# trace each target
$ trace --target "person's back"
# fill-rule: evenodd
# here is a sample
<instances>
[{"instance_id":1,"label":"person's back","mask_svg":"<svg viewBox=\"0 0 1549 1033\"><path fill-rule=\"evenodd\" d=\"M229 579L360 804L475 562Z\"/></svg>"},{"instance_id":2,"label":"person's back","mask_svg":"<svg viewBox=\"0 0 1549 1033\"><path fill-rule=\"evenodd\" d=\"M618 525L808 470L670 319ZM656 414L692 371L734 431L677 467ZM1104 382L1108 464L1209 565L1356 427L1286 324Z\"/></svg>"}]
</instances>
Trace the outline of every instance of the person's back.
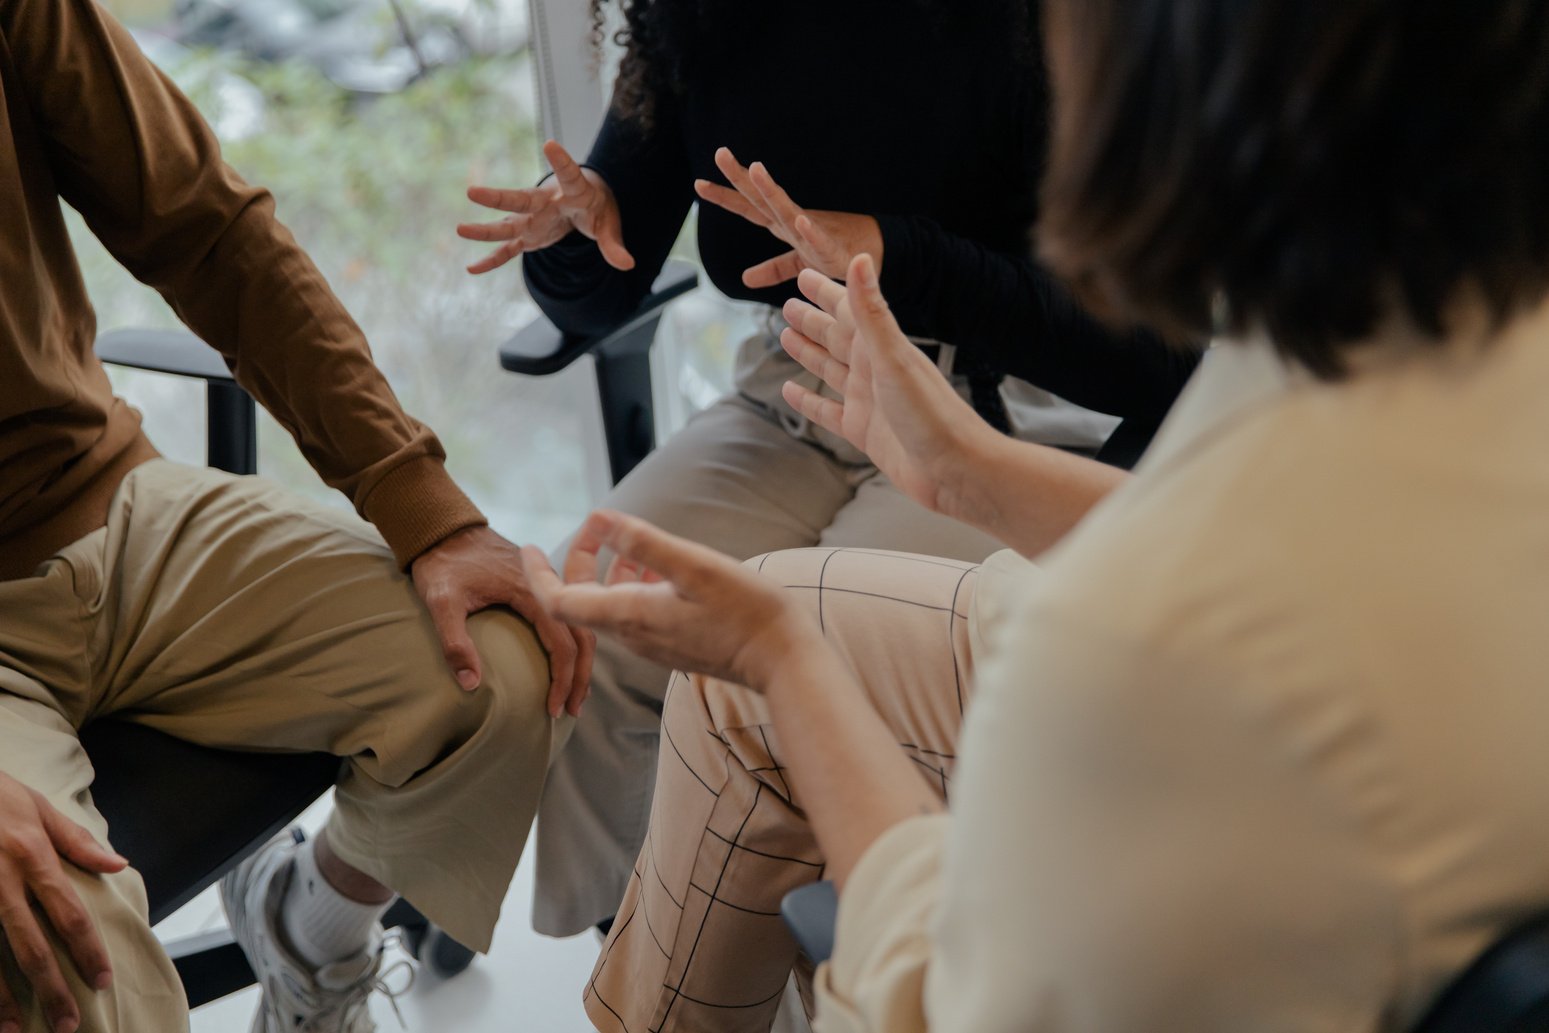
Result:
<instances>
[{"instance_id":1,"label":"person's back","mask_svg":"<svg viewBox=\"0 0 1549 1033\"><path fill-rule=\"evenodd\" d=\"M1263 797L1262 805L1221 810L1248 816L1223 839L1244 849L1214 888L1211 911L1264 914L1264 896L1284 895L1286 910L1305 917L1309 952L1324 943L1375 1007L1392 991L1412 1022L1443 984L1504 929L1549 902L1549 752L1542 741L1549 724L1549 520L1548 408L1536 403L1549 389L1549 307L1484 349L1469 345L1368 355L1352 378L1332 384L1289 372L1264 343L1217 347L1136 480L1109 499L1051 559L1030 605L1040 628L1100 628L1101 652L1147 656L1146 702L1129 721L1098 703L1108 728L1130 728L1135 738L1105 745L1120 753L1158 735L1143 714L1206 755L1227 737L1247 754L1268 757L1262 781L1244 774L1196 793ZM1281 785L1317 785L1318 805L1337 813L1340 845L1295 843L1299 814L1276 806ZM1007 645L1013 666L1039 671L1049 639L1039 633ZM1204 935L1179 952L1182 970L1202 971L1224 962ZM1362 907L1347 907L1343 883L1358 868L1368 884ZM1361 858L1333 879L1309 858ZM1276 878L1257 853L1280 850L1293 871ZM1138 917L1130 934L1142 944L1156 931ZM1263 933L1294 941L1290 922Z\"/></svg>"}]
</instances>

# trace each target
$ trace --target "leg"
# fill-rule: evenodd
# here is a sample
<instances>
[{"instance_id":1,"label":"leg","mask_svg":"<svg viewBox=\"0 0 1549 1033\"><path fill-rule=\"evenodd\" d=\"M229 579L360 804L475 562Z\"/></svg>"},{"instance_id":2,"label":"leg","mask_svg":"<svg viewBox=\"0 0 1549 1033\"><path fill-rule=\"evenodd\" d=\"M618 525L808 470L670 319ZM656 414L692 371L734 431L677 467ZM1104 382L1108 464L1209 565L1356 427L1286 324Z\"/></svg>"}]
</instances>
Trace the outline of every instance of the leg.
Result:
<instances>
[{"instance_id":1,"label":"leg","mask_svg":"<svg viewBox=\"0 0 1549 1033\"><path fill-rule=\"evenodd\" d=\"M661 708L670 672L638 658L605 636L600 639L593 675L593 693L576 725L572 740L553 765L538 816L535 928L550 935L573 935L614 914L644 836L655 769ZM603 505L640 516L661 527L741 559L767 551L811 545L851 494L849 475L823 451L794 437L765 411L739 397L729 397L698 416L621 483ZM569 544L557 550L556 561L562 560Z\"/></svg>"},{"instance_id":2,"label":"leg","mask_svg":"<svg viewBox=\"0 0 1549 1033\"><path fill-rule=\"evenodd\" d=\"M143 883L133 870L105 876L89 875L67 863L66 871L106 946L115 973L111 988L100 992L85 984L57 939L54 951L81 1011L81 1033L138 1033L145 1030L174 1031L187 1029L188 1011L180 979L151 929ZM34 682L23 695L12 694L25 677L15 670L0 667L0 771L44 795L64 816L86 828L103 843L110 840L107 824L91 802L92 769L71 725L56 709L32 698L42 694L42 687ZM0 938L0 977L18 994L24 1013L24 1033L44 1033L51 1028L21 975L7 946Z\"/></svg>"},{"instance_id":3,"label":"leg","mask_svg":"<svg viewBox=\"0 0 1549 1033\"><path fill-rule=\"evenodd\" d=\"M767 1031L798 952L777 913L786 892L822 877L823 859L785 774L781 746L762 698L744 688L695 676L675 675L663 721L663 748L649 831L615 925L586 992L585 1005L598 1029L636 1032L673 1030ZM924 777L946 796L971 670L967 624L978 568L951 560L865 551L811 549L765 557L760 568L816 611L827 635L861 678L874 703Z\"/></svg>"},{"instance_id":4,"label":"leg","mask_svg":"<svg viewBox=\"0 0 1549 1033\"><path fill-rule=\"evenodd\" d=\"M968 525L926 509L903 494L879 471L858 485L853 498L836 516L818 543L824 547L881 550L947 558L977 563L1005 546L994 538Z\"/></svg>"},{"instance_id":5,"label":"leg","mask_svg":"<svg viewBox=\"0 0 1549 1033\"><path fill-rule=\"evenodd\" d=\"M230 749L330 752L349 759L326 835L331 849L348 867L401 893L456 939L484 950L520 852L550 757L567 726L545 715L546 661L529 627L509 614L481 613L469 625L490 673L478 692L463 693L445 666L430 619L373 530L351 516L300 501L263 481L156 462L133 472L114 502L102 545L98 583L79 587L94 631L88 650L104 712L116 711L190 741Z\"/></svg>"}]
</instances>

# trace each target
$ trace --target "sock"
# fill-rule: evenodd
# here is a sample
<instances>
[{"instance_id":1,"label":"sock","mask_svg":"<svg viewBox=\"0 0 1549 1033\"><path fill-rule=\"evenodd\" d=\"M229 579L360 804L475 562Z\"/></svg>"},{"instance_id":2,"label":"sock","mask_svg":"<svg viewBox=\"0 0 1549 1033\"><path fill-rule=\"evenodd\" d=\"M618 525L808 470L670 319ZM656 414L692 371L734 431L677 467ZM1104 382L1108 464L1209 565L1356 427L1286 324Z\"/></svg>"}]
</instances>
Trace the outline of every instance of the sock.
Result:
<instances>
[{"instance_id":1,"label":"sock","mask_svg":"<svg viewBox=\"0 0 1549 1033\"><path fill-rule=\"evenodd\" d=\"M309 965L319 967L357 955L369 945L373 930L392 902L371 904L354 901L340 893L327 882L316 862L313 840L306 840L296 851L291 881L280 904L280 924L286 940L298 956Z\"/></svg>"}]
</instances>

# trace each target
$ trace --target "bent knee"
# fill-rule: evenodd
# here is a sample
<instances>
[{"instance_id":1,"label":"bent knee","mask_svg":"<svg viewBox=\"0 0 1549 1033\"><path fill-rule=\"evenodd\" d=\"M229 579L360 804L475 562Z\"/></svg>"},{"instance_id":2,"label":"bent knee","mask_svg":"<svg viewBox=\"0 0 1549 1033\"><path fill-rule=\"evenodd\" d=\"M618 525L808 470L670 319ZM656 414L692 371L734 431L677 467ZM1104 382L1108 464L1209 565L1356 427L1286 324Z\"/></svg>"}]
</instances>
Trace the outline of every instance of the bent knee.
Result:
<instances>
[{"instance_id":1,"label":"bent knee","mask_svg":"<svg viewBox=\"0 0 1549 1033\"><path fill-rule=\"evenodd\" d=\"M468 628L483 665L483 680L474 694L482 703L479 734L502 736L514 746L520 743L542 750L544 763L568 735L571 720L567 715L555 720L549 714L550 660L530 623L506 610L489 610L470 616Z\"/></svg>"}]
</instances>

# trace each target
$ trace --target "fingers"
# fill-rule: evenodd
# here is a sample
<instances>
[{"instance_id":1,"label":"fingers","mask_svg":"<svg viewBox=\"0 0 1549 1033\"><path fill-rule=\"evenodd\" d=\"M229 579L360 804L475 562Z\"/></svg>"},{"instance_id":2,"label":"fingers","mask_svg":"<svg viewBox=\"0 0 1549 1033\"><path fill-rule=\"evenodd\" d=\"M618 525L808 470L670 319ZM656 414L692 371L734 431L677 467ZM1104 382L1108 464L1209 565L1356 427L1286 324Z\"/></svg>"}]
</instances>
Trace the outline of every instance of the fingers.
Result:
<instances>
[{"instance_id":1,"label":"fingers","mask_svg":"<svg viewBox=\"0 0 1549 1033\"><path fill-rule=\"evenodd\" d=\"M844 408L841 402L820 395L794 382L787 381L782 387L782 396L792 408L825 429L840 435L844 434L843 422Z\"/></svg>"},{"instance_id":2,"label":"fingers","mask_svg":"<svg viewBox=\"0 0 1549 1033\"><path fill-rule=\"evenodd\" d=\"M735 190L701 179L694 182L696 192L700 199L729 211L764 229L769 229L771 224L769 217L760 209Z\"/></svg>"},{"instance_id":3,"label":"fingers","mask_svg":"<svg viewBox=\"0 0 1549 1033\"><path fill-rule=\"evenodd\" d=\"M836 318L846 314L848 296L845 287L819 272L809 269L802 272L798 277L798 286L804 296L825 313Z\"/></svg>"},{"instance_id":4,"label":"fingers","mask_svg":"<svg viewBox=\"0 0 1549 1033\"><path fill-rule=\"evenodd\" d=\"M468 608L461 600L445 590L437 589L425 594L425 603L438 633L444 656L459 684L466 691L476 690L482 680L481 660L467 629Z\"/></svg>"},{"instance_id":5,"label":"fingers","mask_svg":"<svg viewBox=\"0 0 1549 1033\"><path fill-rule=\"evenodd\" d=\"M791 298L783 307L783 314L787 322L803 336L825 349L841 361L847 363L851 362L854 328L847 321L842 322L807 303Z\"/></svg>"},{"instance_id":6,"label":"fingers","mask_svg":"<svg viewBox=\"0 0 1549 1033\"><path fill-rule=\"evenodd\" d=\"M567 712L573 717L578 717L585 701L590 694L591 672L596 650L596 635L588 629L574 626L571 630L578 647L571 690L566 708Z\"/></svg>"},{"instance_id":7,"label":"fingers","mask_svg":"<svg viewBox=\"0 0 1549 1033\"><path fill-rule=\"evenodd\" d=\"M558 718L565 710L574 690L576 663L580 650L571 629L546 611L522 612L531 609L513 600L512 605L528 617L549 659L551 679L547 702L547 711L551 717Z\"/></svg>"},{"instance_id":8,"label":"fingers","mask_svg":"<svg viewBox=\"0 0 1549 1033\"><path fill-rule=\"evenodd\" d=\"M634 259L623 243L620 229L616 221L599 229L596 239L600 252L607 263L615 269L626 272L632 270L636 264Z\"/></svg>"},{"instance_id":9,"label":"fingers","mask_svg":"<svg viewBox=\"0 0 1549 1033\"><path fill-rule=\"evenodd\" d=\"M62 815L39 795L33 794L45 830L58 854L84 870L99 874L117 873L128 866L127 859L102 845L84 828Z\"/></svg>"},{"instance_id":10,"label":"fingers","mask_svg":"<svg viewBox=\"0 0 1549 1033\"><path fill-rule=\"evenodd\" d=\"M573 539L564 563L564 582L568 584L583 583L593 583L598 580L599 554L605 546L604 531L609 522L605 511L598 511L589 515Z\"/></svg>"},{"instance_id":11,"label":"fingers","mask_svg":"<svg viewBox=\"0 0 1549 1033\"><path fill-rule=\"evenodd\" d=\"M530 223L530 218L523 216L516 216L489 223L461 223L456 228L456 232L459 237L469 240L493 242L517 239L524 233Z\"/></svg>"},{"instance_id":12,"label":"fingers","mask_svg":"<svg viewBox=\"0 0 1549 1033\"><path fill-rule=\"evenodd\" d=\"M22 1013L20 1005L12 989L8 984L4 976L0 974L0 1033L22 1033Z\"/></svg>"},{"instance_id":13,"label":"fingers","mask_svg":"<svg viewBox=\"0 0 1549 1033\"><path fill-rule=\"evenodd\" d=\"M752 181L747 170L737 160L728 148L722 147L715 152L714 160L717 167L732 185L736 192L749 204L761 214L764 228L772 230L775 221L774 213L767 208L761 193Z\"/></svg>"},{"instance_id":14,"label":"fingers","mask_svg":"<svg viewBox=\"0 0 1549 1033\"><path fill-rule=\"evenodd\" d=\"M610 586L595 584L566 584L553 597L555 616L567 622L615 634L639 632L653 611L659 610L664 595L672 592L669 586L633 582Z\"/></svg>"},{"instance_id":15,"label":"fingers","mask_svg":"<svg viewBox=\"0 0 1549 1033\"><path fill-rule=\"evenodd\" d=\"M542 208L553 201L551 193L543 187L526 189L499 189L480 186L471 186L467 192L467 197L473 202L482 206L518 214L529 214Z\"/></svg>"},{"instance_id":16,"label":"fingers","mask_svg":"<svg viewBox=\"0 0 1549 1033\"><path fill-rule=\"evenodd\" d=\"M512 241L501 246L481 260L466 267L468 272L476 275L486 273L501 267L520 255L524 252L524 244L519 241Z\"/></svg>"},{"instance_id":17,"label":"fingers","mask_svg":"<svg viewBox=\"0 0 1549 1033\"><path fill-rule=\"evenodd\" d=\"M582 199L590 188L581 168L564 148L556 141L550 140L543 146L543 153L554 173L562 194L567 198L573 201Z\"/></svg>"},{"instance_id":18,"label":"fingers","mask_svg":"<svg viewBox=\"0 0 1549 1033\"><path fill-rule=\"evenodd\" d=\"M33 895L68 952L75 967L87 985L99 990L106 989L112 981L111 965L106 949L88 912L60 867L56 863L51 872L38 878L31 887Z\"/></svg>"},{"instance_id":19,"label":"fingers","mask_svg":"<svg viewBox=\"0 0 1549 1033\"><path fill-rule=\"evenodd\" d=\"M717 555L709 550L663 531L646 521L616 511L598 510L592 518L598 520L602 541L620 558L652 570L682 588L691 588L703 573L708 562Z\"/></svg>"},{"instance_id":20,"label":"fingers","mask_svg":"<svg viewBox=\"0 0 1549 1033\"><path fill-rule=\"evenodd\" d=\"M72 1033L80 1024L79 1010L59 967L56 956L21 888L25 877L14 871L0 873L0 884L8 887L0 899L0 929L23 976L31 986L52 1029L61 1033Z\"/></svg>"},{"instance_id":21,"label":"fingers","mask_svg":"<svg viewBox=\"0 0 1549 1033\"><path fill-rule=\"evenodd\" d=\"M749 268L743 274L744 285L752 289L762 289L775 286L795 279L806 265L796 251L791 251Z\"/></svg>"},{"instance_id":22,"label":"fingers","mask_svg":"<svg viewBox=\"0 0 1549 1033\"><path fill-rule=\"evenodd\" d=\"M796 235L795 223L797 218L803 215L803 210L793 202L783 188L778 185L762 162L756 162L749 168L749 177L754 187L764 202L764 207L792 236Z\"/></svg>"},{"instance_id":23,"label":"fingers","mask_svg":"<svg viewBox=\"0 0 1549 1033\"><path fill-rule=\"evenodd\" d=\"M557 717L556 703L573 716L578 716L584 702L590 693L590 678L596 650L596 637L590 630L580 627L567 627L576 647L576 652L569 690L561 696L554 691L555 685L551 683L549 706L551 715ZM556 595L565 586L542 551L533 546L526 546L521 550L528 584L543 609L553 616Z\"/></svg>"},{"instance_id":24,"label":"fingers","mask_svg":"<svg viewBox=\"0 0 1549 1033\"><path fill-rule=\"evenodd\" d=\"M912 347L900 329L880 288L874 262L869 255L861 254L851 263L847 279L850 315L856 326L857 332L863 334L875 356L884 357L895 356L900 345L906 349Z\"/></svg>"},{"instance_id":25,"label":"fingers","mask_svg":"<svg viewBox=\"0 0 1549 1033\"><path fill-rule=\"evenodd\" d=\"M804 368L817 376L826 384L842 395L846 393L850 367L833 356L829 350L793 329L788 328L780 335L780 342L785 351Z\"/></svg>"}]
</instances>

